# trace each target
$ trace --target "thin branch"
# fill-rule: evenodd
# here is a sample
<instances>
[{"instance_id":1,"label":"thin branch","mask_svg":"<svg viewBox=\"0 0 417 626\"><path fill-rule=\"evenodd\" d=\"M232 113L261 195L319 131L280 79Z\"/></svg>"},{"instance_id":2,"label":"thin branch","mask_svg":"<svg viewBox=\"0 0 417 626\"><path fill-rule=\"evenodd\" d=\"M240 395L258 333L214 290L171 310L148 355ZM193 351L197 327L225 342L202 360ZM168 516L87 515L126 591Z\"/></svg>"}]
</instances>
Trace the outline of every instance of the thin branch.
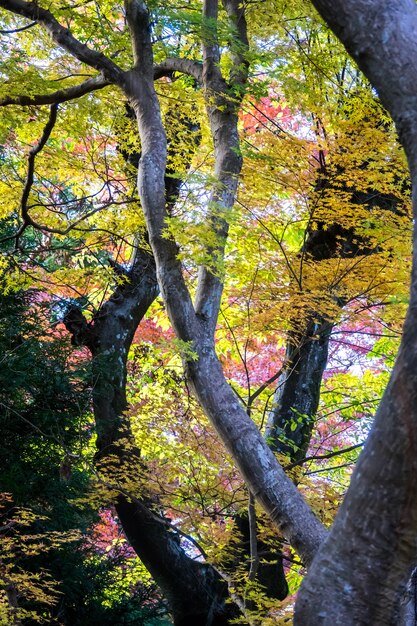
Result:
<instances>
[{"instance_id":1,"label":"thin branch","mask_svg":"<svg viewBox=\"0 0 417 626\"><path fill-rule=\"evenodd\" d=\"M265 389L279 378L283 371L287 363L283 363L285 364L273 375L258 387L250 396L248 400L248 404L252 405L255 400Z\"/></svg>"},{"instance_id":2,"label":"thin branch","mask_svg":"<svg viewBox=\"0 0 417 626\"><path fill-rule=\"evenodd\" d=\"M335 470L340 469L347 467L350 467L356 464L352 461L340 465L338 466L334 466L327 468L320 469L308 472L305 473L304 476L310 476L316 474L328 472Z\"/></svg>"},{"instance_id":3,"label":"thin branch","mask_svg":"<svg viewBox=\"0 0 417 626\"><path fill-rule=\"evenodd\" d=\"M286 465L284 469L287 471L292 469L297 466L302 465L310 461L321 460L325 460L337 456L342 455L357 449L364 446L364 442L357 444L341 450L337 450L323 455L313 455L305 458L299 461Z\"/></svg>"},{"instance_id":4,"label":"thin branch","mask_svg":"<svg viewBox=\"0 0 417 626\"><path fill-rule=\"evenodd\" d=\"M170 522L165 518L161 518L154 513L153 513L155 521L158 521L183 537L195 546L203 557L207 560L208 556L204 549L197 540L190 535L181 530L178 526Z\"/></svg>"},{"instance_id":5,"label":"thin branch","mask_svg":"<svg viewBox=\"0 0 417 626\"><path fill-rule=\"evenodd\" d=\"M220 312L233 339L238 355L242 363L245 373L248 389L249 395L250 399L250 376L245 356L242 353L240 349L239 344L233 329L230 324L223 310L220 308Z\"/></svg>"},{"instance_id":6,"label":"thin branch","mask_svg":"<svg viewBox=\"0 0 417 626\"><path fill-rule=\"evenodd\" d=\"M264 223L262 219L258 217L256 213L253 211L239 199L235 201L243 208L257 221L279 246L280 250L283 255L288 269L300 289L302 289L302 286L298 277L289 260L288 256L282 243L266 224Z\"/></svg>"},{"instance_id":7,"label":"thin branch","mask_svg":"<svg viewBox=\"0 0 417 626\"><path fill-rule=\"evenodd\" d=\"M49 94L27 95L23 95L5 98L0 100L0 106L17 105L25 106L32 105L37 105L56 104L75 99L92 92L103 88L111 84L104 76L100 75L89 79L77 85L65 89L61 89Z\"/></svg>"},{"instance_id":8,"label":"thin branch","mask_svg":"<svg viewBox=\"0 0 417 626\"><path fill-rule=\"evenodd\" d=\"M0 28L0 34L3 35L15 34L16 33L22 32L31 28L37 24L36 20L27 25L19 28L8 30L1 30Z\"/></svg>"},{"instance_id":9,"label":"thin branch","mask_svg":"<svg viewBox=\"0 0 417 626\"><path fill-rule=\"evenodd\" d=\"M55 103L50 106L50 113L48 121L44 128L42 135L37 144L30 149L28 157L28 169L25 183L21 199L21 205L20 209L23 222L15 236L17 247L19 238L26 228L34 223L29 214L27 204L30 193L34 180L34 176L35 160L37 155L43 148L47 142L55 125L57 119L58 105L59 104Z\"/></svg>"}]
</instances>

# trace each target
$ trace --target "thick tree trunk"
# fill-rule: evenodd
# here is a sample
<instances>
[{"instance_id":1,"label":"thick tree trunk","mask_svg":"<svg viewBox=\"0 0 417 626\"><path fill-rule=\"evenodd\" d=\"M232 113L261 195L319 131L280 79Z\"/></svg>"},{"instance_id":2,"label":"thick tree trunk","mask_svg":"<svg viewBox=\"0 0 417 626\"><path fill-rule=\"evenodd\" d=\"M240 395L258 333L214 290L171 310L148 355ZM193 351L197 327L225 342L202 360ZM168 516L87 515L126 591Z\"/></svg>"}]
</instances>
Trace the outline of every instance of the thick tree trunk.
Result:
<instances>
[{"instance_id":1,"label":"thick tree trunk","mask_svg":"<svg viewBox=\"0 0 417 626\"><path fill-rule=\"evenodd\" d=\"M417 463L416 443L417 439L417 296L416 237L414 233L414 258L411 282L410 306L404 328L403 340L389 384L379 407L371 433L353 475L350 487L328 538L319 551L301 588L296 607L295 624L310 625L391 624L398 589L404 581L415 558L417 540L417 493L415 486ZM315 5L379 92L382 102L392 115L408 157L415 193L417 178L417 48L417 8L414 0L403 0L393 3L388 0L314 0ZM416 200L414 196L414 210L416 214Z\"/></svg>"}]
</instances>

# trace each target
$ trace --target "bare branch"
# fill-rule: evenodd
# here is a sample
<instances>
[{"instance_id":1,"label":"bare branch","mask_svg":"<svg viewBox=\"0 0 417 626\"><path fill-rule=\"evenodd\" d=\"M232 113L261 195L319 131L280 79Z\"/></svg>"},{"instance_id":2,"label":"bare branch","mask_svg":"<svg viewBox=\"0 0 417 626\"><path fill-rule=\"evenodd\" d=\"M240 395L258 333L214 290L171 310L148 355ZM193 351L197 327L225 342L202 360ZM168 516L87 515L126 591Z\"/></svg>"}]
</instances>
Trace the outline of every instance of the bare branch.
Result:
<instances>
[{"instance_id":1,"label":"bare branch","mask_svg":"<svg viewBox=\"0 0 417 626\"><path fill-rule=\"evenodd\" d=\"M19 238L26 228L28 226L33 224L33 221L30 216L28 210L27 203L34 180L34 174L35 160L37 155L43 148L47 142L55 125L57 119L58 105L59 104L55 103L50 106L50 113L48 121L44 128L42 135L38 143L30 149L28 156L28 169L25 183L21 199L21 215L23 220L23 224L15 235L17 247Z\"/></svg>"},{"instance_id":2,"label":"bare branch","mask_svg":"<svg viewBox=\"0 0 417 626\"><path fill-rule=\"evenodd\" d=\"M321 460L325 460L337 456L342 455L355 450L364 446L364 442L356 444L343 449L330 452L326 454L320 455L313 455L306 457L299 461L291 463L285 466L285 471L290 470L297 466L302 465L310 461Z\"/></svg>"},{"instance_id":3,"label":"bare branch","mask_svg":"<svg viewBox=\"0 0 417 626\"><path fill-rule=\"evenodd\" d=\"M78 98L93 91L101 89L112 84L101 75L88 79L78 85L72 86L66 89L62 89L48 94L41 94L28 96L24 95L9 97L0 100L0 107L11 105L19 105L23 106L36 105L57 104Z\"/></svg>"},{"instance_id":4,"label":"bare branch","mask_svg":"<svg viewBox=\"0 0 417 626\"><path fill-rule=\"evenodd\" d=\"M23 0L0 0L0 7L18 15L34 20L43 26L50 34L54 42L66 50L80 61L102 72L104 77L110 82L118 84L120 83L124 73L121 68L110 59L103 54L92 49L75 38L70 31L58 22L51 12L38 6L37 2L27 2Z\"/></svg>"},{"instance_id":5,"label":"bare branch","mask_svg":"<svg viewBox=\"0 0 417 626\"><path fill-rule=\"evenodd\" d=\"M167 58L159 64L154 67L154 78L157 79L171 74L176 72L186 74L193 77L197 82L202 83L202 64L196 61L178 57L179 58L174 57L172 58Z\"/></svg>"},{"instance_id":6,"label":"bare branch","mask_svg":"<svg viewBox=\"0 0 417 626\"><path fill-rule=\"evenodd\" d=\"M41 138L30 150L28 156L28 170L22 194L20 206L20 211L22 219L22 223L18 230L12 235L0 239L0 243L2 243L15 239L17 248L21 236L29 225L38 230L54 234L66 235L80 223L97 212L113 204L113 200L89 211L63 229L49 227L38 223L30 216L29 211L28 201L34 180L34 175L35 161L36 157L46 144L56 123L58 108L58 103L53 103L50 108L50 113L48 121L44 128Z\"/></svg>"},{"instance_id":7,"label":"bare branch","mask_svg":"<svg viewBox=\"0 0 417 626\"><path fill-rule=\"evenodd\" d=\"M27 25L19 28L8 30L1 30L0 28L0 34L3 35L15 34L16 33L22 32L31 28L37 24L36 20Z\"/></svg>"},{"instance_id":8,"label":"bare branch","mask_svg":"<svg viewBox=\"0 0 417 626\"><path fill-rule=\"evenodd\" d=\"M263 383L249 396L248 403L252 405L255 400L265 389L279 378L283 372L286 364L284 364L278 371Z\"/></svg>"},{"instance_id":9,"label":"bare branch","mask_svg":"<svg viewBox=\"0 0 417 626\"><path fill-rule=\"evenodd\" d=\"M323 468L316 470L305 472L304 476L309 476L321 473L324 473L339 469L341 469L347 467L351 467L355 465L355 461L351 461L337 466L335 466Z\"/></svg>"}]
</instances>

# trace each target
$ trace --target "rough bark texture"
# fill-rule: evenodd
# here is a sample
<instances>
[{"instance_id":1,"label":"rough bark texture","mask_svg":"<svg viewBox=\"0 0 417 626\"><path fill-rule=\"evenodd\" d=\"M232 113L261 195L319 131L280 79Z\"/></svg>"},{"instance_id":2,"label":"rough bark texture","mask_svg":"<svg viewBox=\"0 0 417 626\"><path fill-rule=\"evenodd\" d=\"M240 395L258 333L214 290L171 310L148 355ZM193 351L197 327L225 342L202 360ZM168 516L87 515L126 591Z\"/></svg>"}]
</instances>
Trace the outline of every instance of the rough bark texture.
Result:
<instances>
[{"instance_id":1,"label":"rough bark texture","mask_svg":"<svg viewBox=\"0 0 417 626\"><path fill-rule=\"evenodd\" d=\"M303 333L292 332L288 340L285 361L285 370L278 380L276 391L274 395L274 406L269 416L268 425L266 436L270 446L273 450L287 455L292 462L299 462L305 457L310 441L320 397L320 389L322 377L327 363L329 341L332 324L324 320L316 321L320 316L315 316L316 320L309 322Z\"/></svg>"},{"instance_id":2,"label":"rough bark texture","mask_svg":"<svg viewBox=\"0 0 417 626\"><path fill-rule=\"evenodd\" d=\"M295 624L310 625L391 624L397 590L404 581L415 558L417 529L417 492L415 488L415 478L417 467L417 310L416 238L414 233L414 255L409 309L404 328L403 340L389 384L377 412L373 428L356 468L346 497L328 538L319 551L301 588L296 608ZM417 7L412 0L401 0L395 3L384 0L361 0L327 1L315 0L314 4L378 91L384 105L393 117L409 161L414 190L417 186L417 43L415 35L417 27ZM414 196L414 213L416 209L416 200Z\"/></svg>"}]
</instances>

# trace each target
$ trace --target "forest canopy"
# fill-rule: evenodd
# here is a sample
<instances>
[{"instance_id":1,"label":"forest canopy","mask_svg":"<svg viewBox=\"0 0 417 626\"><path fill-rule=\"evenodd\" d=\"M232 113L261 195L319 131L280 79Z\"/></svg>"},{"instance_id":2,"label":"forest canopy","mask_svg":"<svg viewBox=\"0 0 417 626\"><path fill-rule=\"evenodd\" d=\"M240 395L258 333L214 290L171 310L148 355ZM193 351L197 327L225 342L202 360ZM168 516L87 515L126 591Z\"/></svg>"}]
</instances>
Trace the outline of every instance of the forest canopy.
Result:
<instances>
[{"instance_id":1,"label":"forest canopy","mask_svg":"<svg viewBox=\"0 0 417 626\"><path fill-rule=\"evenodd\" d=\"M415 3L401 1L394 17L387 0L332 2L211 0L161 3L156 0L37 2L0 0L0 360L0 624L109 624L198 626L240 624L406 624L415 599L417 516L415 433L417 416L415 274L412 270L412 187L417 149L413 119L417 112L416 82L409 59L417 55L412 27L417 18Z\"/></svg>"}]
</instances>

